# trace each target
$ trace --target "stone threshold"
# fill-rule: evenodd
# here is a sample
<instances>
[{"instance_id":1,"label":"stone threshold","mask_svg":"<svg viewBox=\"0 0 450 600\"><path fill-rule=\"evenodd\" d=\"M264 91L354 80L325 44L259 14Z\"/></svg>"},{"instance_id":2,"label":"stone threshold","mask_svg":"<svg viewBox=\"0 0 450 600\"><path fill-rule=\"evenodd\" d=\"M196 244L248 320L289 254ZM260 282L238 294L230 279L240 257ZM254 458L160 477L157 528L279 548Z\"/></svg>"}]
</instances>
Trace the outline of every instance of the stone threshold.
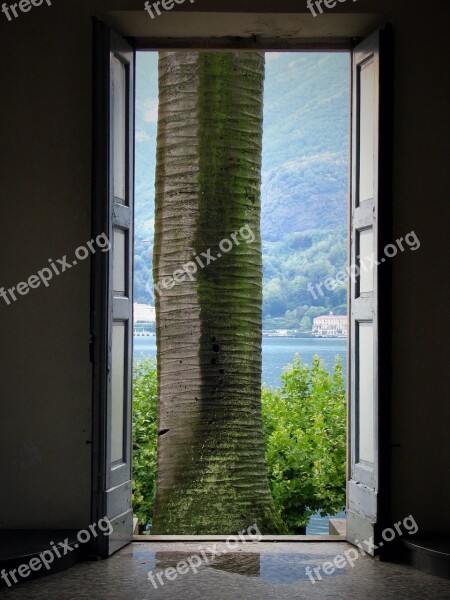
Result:
<instances>
[{"instance_id":1,"label":"stone threshold","mask_svg":"<svg viewBox=\"0 0 450 600\"><path fill-rule=\"evenodd\" d=\"M256 542L260 543L265 542L346 542L347 540L341 535L263 535L258 541L248 535L243 537L230 535L229 536L219 535L134 535L132 541L137 542L179 542L183 543L190 542L196 543L201 542L225 542L230 539L236 538L246 542Z\"/></svg>"}]
</instances>

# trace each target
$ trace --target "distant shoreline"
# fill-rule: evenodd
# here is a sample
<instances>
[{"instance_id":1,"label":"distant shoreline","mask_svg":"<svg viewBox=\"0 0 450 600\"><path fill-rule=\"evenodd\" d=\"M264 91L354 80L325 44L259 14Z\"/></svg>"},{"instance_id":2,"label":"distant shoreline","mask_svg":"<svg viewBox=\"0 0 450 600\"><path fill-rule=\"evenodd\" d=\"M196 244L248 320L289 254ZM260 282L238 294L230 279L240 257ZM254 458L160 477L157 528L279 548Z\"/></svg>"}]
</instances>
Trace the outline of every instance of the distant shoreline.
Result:
<instances>
[{"instance_id":1,"label":"distant shoreline","mask_svg":"<svg viewBox=\"0 0 450 600\"><path fill-rule=\"evenodd\" d=\"M265 338L293 339L341 339L346 340L348 336L319 336L308 333L304 333L293 331L289 331L286 333L280 333L268 331L263 331L262 336ZM148 331L143 331L138 333L134 330L134 337L155 337L157 333Z\"/></svg>"},{"instance_id":2,"label":"distant shoreline","mask_svg":"<svg viewBox=\"0 0 450 600\"><path fill-rule=\"evenodd\" d=\"M289 331L286 333L280 333L268 331L263 331L263 338L273 338L271 337L279 338L293 338L316 339L347 339L347 336L330 336L332 335L324 336L320 336L314 335L310 333L305 333L293 331Z\"/></svg>"}]
</instances>

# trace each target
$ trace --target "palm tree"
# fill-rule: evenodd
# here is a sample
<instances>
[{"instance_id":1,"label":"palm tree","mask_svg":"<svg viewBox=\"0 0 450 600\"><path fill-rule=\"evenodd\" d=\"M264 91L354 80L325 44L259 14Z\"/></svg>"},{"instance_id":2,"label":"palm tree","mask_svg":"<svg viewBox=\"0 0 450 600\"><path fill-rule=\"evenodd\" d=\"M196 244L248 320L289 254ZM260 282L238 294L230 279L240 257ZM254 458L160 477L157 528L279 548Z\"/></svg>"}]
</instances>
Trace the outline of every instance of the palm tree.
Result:
<instances>
[{"instance_id":1,"label":"palm tree","mask_svg":"<svg viewBox=\"0 0 450 600\"><path fill-rule=\"evenodd\" d=\"M274 532L276 528L273 503L267 480L261 421L262 266L260 232L260 195L264 70L264 54L257 52L161 52L159 59L159 110L157 151L154 276L156 286L158 393L158 469L153 534L224 534L241 531L256 523L261 531Z\"/></svg>"}]
</instances>

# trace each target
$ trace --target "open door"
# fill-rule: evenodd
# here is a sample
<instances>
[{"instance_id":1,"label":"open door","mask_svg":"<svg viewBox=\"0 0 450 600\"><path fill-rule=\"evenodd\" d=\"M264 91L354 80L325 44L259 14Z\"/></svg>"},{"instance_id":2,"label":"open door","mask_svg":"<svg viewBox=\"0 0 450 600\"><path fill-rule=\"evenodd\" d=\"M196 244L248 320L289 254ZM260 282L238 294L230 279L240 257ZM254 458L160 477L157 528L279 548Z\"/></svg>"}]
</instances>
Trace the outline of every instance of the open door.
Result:
<instances>
[{"instance_id":1,"label":"open door","mask_svg":"<svg viewBox=\"0 0 450 600\"><path fill-rule=\"evenodd\" d=\"M106 516L114 528L112 535L96 538L93 551L101 556L108 556L132 540L131 428L132 422L132 345L133 341L132 290L134 155L134 50L126 41L101 23L94 21L94 120L93 191L93 237L105 233L111 244L110 253L94 253L93 260L91 326L91 354L93 365L93 486L92 524Z\"/></svg>"},{"instance_id":2,"label":"open door","mask_svg":"<svg viewBox=\"0 0 450 600\"><path fill-rule=\"evenodd\" d=\"M352 277L350 286L349 443L349 477L347 495L347 539L354 543L372 540L378 547L381 532L389 523L389 466L390 444L389 440L390 340L390 284L389 265L383 256L383 246L392 241L389 216L391 208L392 118L392 35L390 27L385 27L360 43L353 51L352 135L352 167L350 261L356 275ZM374 546L369 553L376 553Z\"/></svg>"}]
</instances>

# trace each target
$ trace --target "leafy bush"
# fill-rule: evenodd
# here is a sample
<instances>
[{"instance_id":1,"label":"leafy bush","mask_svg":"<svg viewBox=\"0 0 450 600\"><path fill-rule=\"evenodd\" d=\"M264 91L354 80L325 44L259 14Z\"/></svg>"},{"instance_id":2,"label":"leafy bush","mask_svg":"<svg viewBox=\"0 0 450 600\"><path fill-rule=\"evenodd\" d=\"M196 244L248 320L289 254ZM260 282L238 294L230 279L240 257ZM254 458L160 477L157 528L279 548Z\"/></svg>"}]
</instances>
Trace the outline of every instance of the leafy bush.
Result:
<instances>
[{"instance_id":1,"label":"leafy bush","mask_svg":"<svg viewBox=\"0 0 450 600\"><path fill-rule=\"evenodd\" d=\"M136 362L134 368L133 413L133 491L132 498L134 515L138 518L139 524L145 528L152 518L156 481L157 451L157 424L156 420L157 408L157 379L155 361L147 359Z\"/></svg>"},{"instance_id":2,"label":"leafy bush","mask_svg":"<svg viewBox=\"0 0 450 600\"><path fill-rule=\"evenodd\" d=\"M328 374L323 362L315 355L311 367L302 364L298 357L282 374L282 390L263 388L262 399L263 421L268 477L275 504L289 533L296 533L307 524L311 515L318 511L323 516L335 514L345 507L346 421L345 391L340 360L336 359L333 375Z\"/></svg>"},{"instance_id":3,"label":"leafy bush","mask_svg":"<svg viewBox=\"0 0 450 600\"><path fill-rule=\"evenodd\" d=\"M296 533L307 524L311 515L318 511L324 516L338 513L345 505L346 418L345 393L341 365L337 358L332 376L328 373L322 361L316 355L311 366L302 365L298 357L282 374L282 389L262 388L262 410L268 477L276 508L285 525L286 533ZM155 363L151 360L136 361L134 373L133 462L133 508L141 526L145 528L152 520L156 481L157 449L157 384Z\"/></svg>"}]
</instances>

